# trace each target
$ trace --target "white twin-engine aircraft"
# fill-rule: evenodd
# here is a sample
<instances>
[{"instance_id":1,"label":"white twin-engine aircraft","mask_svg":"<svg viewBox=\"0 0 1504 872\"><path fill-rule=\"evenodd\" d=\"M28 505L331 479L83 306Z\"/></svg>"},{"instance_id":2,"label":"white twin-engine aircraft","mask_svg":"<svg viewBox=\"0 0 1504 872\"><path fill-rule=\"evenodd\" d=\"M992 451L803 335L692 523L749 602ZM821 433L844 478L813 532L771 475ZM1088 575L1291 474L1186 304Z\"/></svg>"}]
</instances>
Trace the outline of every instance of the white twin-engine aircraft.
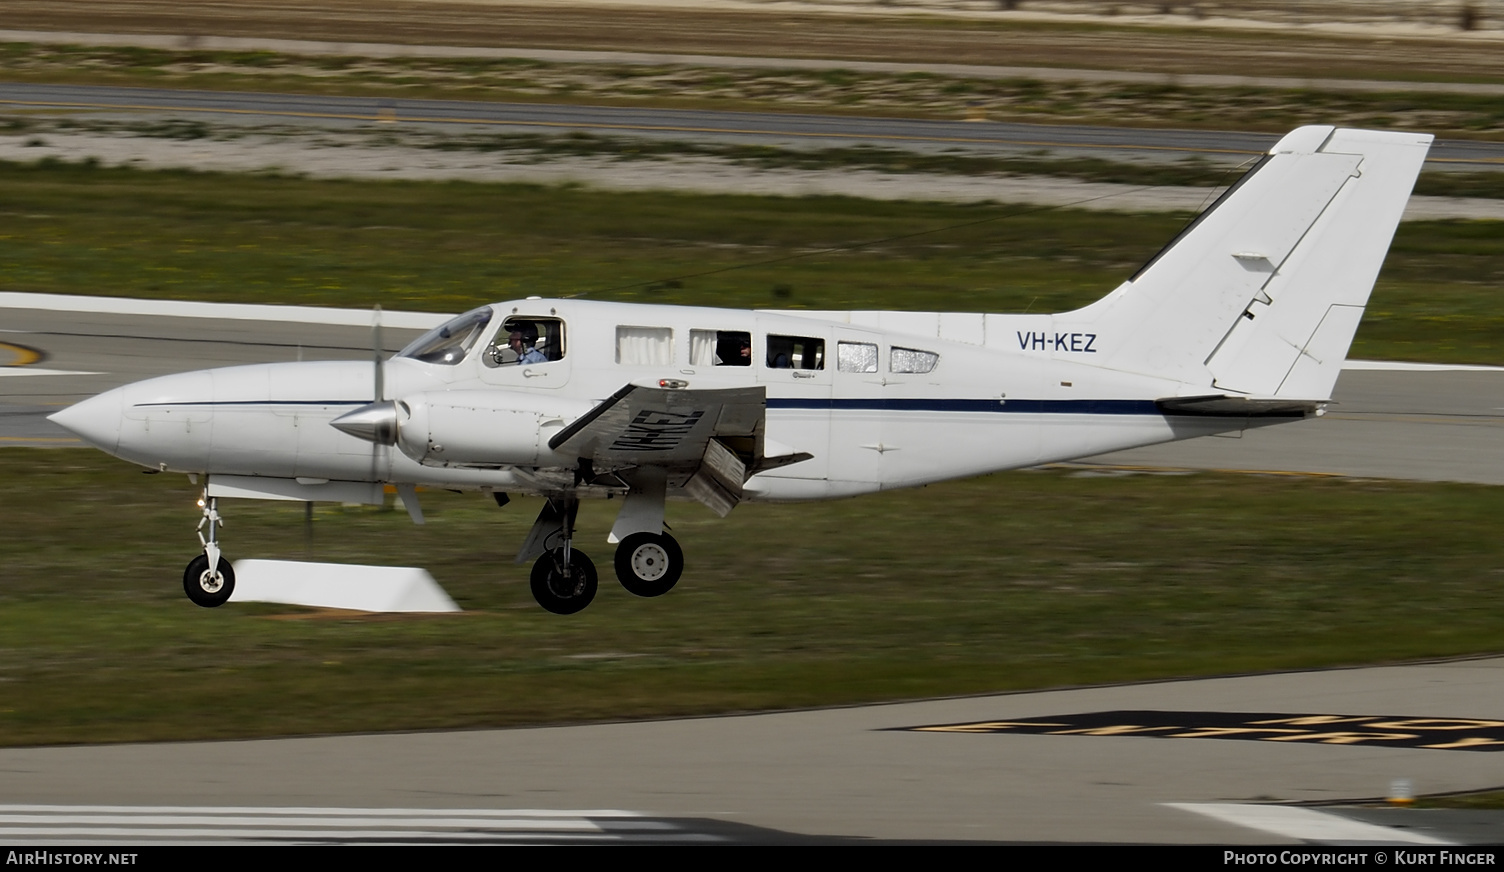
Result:
<instances>
[{"instance_id":1,"label":"white twin-engine aircraft","mask_svg":"<svg viewBox=\"0 0 1504 872\"><path fill-rule=\"evenodd\" d=\"M381 503L391 483L415 522L421 523L416 487L480 490L505 505L511 492L547 498L516 560L533 559L530 590L543 608L562 615L583 609L597 593L597 570L573 541L578 503L585 497L622 497L611 535L616 576L633 595L658 597L676 585L684 566L681 548L663 528L666 498L691 497L723 516L741 501L792 501L846 497L1293 420L1323 413L1432 136L1311 126L1295 130L1127 282L1091 306L1057 315L849 311L748 311L533 298L484 306L444 323L383 363L326 362L256 365L186 373L123 386L58 413L52 419L108 453L144 466L204 476L201 553L186 569L184 590L201 607L226 602L235 577L218 544L218 497Z\"/></svg>"}]
</instances>

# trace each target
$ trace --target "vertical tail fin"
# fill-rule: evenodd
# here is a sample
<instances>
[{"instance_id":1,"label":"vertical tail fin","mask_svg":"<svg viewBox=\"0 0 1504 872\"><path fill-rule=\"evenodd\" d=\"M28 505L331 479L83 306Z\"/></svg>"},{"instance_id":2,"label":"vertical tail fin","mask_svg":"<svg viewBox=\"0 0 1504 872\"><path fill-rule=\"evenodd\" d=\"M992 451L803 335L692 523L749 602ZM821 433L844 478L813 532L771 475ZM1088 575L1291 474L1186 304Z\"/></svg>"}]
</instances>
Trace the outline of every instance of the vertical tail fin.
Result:
<instances>
[{"instance_id":1,"label":"vertical tail fin","mask_svg":"<svg viewBox=\"0 0 1504 872\"><path fill-rule=\"evenodd\" d=\"M1102 333L1117 337L1110 357L1100 362L1114 369L1168 377L1186 383L1189 392L1213 390L1260 397L1323 399L1328 398L1432 139L1429 135L1351 130L1323 126L1299 128L1286 136L1245 176L1125 284L1099 302L1080 310L1056 316L1057 323L1085 321Z\"/></svg>"}]
</instances>

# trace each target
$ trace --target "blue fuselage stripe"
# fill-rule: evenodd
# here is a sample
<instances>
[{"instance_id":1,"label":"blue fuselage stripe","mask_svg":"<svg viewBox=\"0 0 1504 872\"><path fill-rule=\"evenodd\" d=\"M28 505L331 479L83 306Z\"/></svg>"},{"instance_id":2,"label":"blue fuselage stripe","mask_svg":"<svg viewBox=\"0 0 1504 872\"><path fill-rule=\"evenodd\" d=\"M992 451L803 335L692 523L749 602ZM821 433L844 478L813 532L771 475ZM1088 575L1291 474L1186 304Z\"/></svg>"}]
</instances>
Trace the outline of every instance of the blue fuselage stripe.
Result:
<instances>
[{"instance_id":1,"label":"blue fuselage stripe","mask_svg":"<svg viewBox=\"0 0 1504 872\"><path fill-rule=\"evenodd\" d=\"M1015 399L877 398L787 398L769 397L766 402L769 410L924 412L1055 414L1165 416L1154 400L1081 399L1077 400ZM165 402L138 404L137 407L173 406L341 406L364 405L368 400L248 400Z\"/></svg>"},{"instance_id":2,"label":"blue fuselage stripe","mask_svg":"<svg viewBox=\"0 0 1504 872\"><path fill-rule=\"evenodd\" d=\"M366 405L373 401L361 399L362 400L235 400L213 401L175 401L135 404L135 408L166 406L280 406L294 405L327 406Z\"/></svg>"},{"instance_id":3,"label":"blue fuselage stripe","mask_svg":"<svg viewBox=\"0 0 1504 872\"><path fill-rule=\"evenodd\" d=\"M957 412L1114 415L1142 415L1163 416L1162 412L1153 400L1118 400L1096 399L1065 400L1023 399L933 399L927 398L817 399L771 398L766 401L768 409L794 409L820 411L878 411Z\"/></svg>"}]
</instances>

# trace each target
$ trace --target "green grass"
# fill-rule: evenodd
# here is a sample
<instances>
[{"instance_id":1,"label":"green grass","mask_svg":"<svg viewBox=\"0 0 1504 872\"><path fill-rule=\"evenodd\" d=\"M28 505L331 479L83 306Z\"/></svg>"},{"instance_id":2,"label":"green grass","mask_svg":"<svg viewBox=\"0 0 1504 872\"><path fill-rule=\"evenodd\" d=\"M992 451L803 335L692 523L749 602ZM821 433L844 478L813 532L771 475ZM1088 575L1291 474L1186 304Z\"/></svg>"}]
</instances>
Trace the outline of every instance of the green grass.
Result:
<instances>
[{"instance_id":1,"label":"green grass","mask_svg":"<svg viewBox=\"0 0 1504 872\"><path fill-rule=\"evenodd\" d=\"M529 295L588 295L597 299L742 307L862 308L956 311L1062 311L1092 302L1120 283L1182 227L1187 215L1130 215L1008 205L883 202L833 197L791 198L593 191L579 188L464 183L324 181L272 176L155 172L43 163L0 165L0 290L361 307L458 312L480 303ZM1430 222L1402 224L1352 351L1355 357L1504 364L1504 250L1497 245L1498 222Z\"/></svg>"},{"instance_id":2,"label":"green grass","mask_svg":"<svg viewBox=\"0 0 1504 872\"><path fill-rule=\"evenodd\" d=\"M1428 797L1417 797L1414 804L1415 808L1432 809L1504 810L1504 791L1491 791L1489 792Z\"/></svg>"},{"instance_id":3,"label":"green grass","mask_svg":"<svg viewBox=\"0 0 1504 872\"><path fill-rule=\"evenodd\" d=\"M0 254L0 284L8 289L282 303L308 303L449 311L511 296L589 293L607 299L748 306L773 304L822 308L864 306L1001 311L1034 303L1034 312L1087 302L1114 286L1176 231L1185 219L1163 215L1140 218L1039 208L874 202L857 199L598 192L584 189L462 183L381 183L105 169L57 165L0 166L0 181L7 189ZM834 254L820 251L958 226L970 226ZM780 262L698 278L681 277L767 261ZM777 285L791 289L785 298L772 295Z\"/></svg>"},{"instance_id":4,"label":"green grass","mask_svg":"<svg viewBox=\"0 0 1504 872\"><path fill-rule=\"evenodd\" d=\"M507 134L415 138L415 143L434 150L520 153L531 155L540 162L553 157L605 157L626 161L705 157L766 169L827 170L872 170L889 173L917 173L1040 176L1125 184L1214 186L1231 184L1240 174L1236 164L1216 165L1197 156L1170 162L1133 163L1093 158L1061 158L1045 156L997 156L959 149L936 153L873 146L809 149L615 137L578 133L562 136ZM208 127L187 128L179 124L151 134L180 139L194 132L210 136ZM1492 174L1468 174L1467 180L1451 184L1449 188L1467 190L1477 177L1492 182ZM1500 174L1500 191L1504 191L1504 173Z\"/></svg>"},{"instance_id":5,"label":"green grass","mask_svg":"<svg viewBox=\"0 0 1504 872\"><path fill-rule=\"evenodd\" d=\"M202 611L182 598L181 569L196 550L194 487L177 475L151 476L92 451L3 449L0 556L8 569L0 594L0 745L155 740L504 725L714 713L1170 677L1316 667L1499 651L1504 614L1504 541L1495 535L1504 488L1226 475L1082 477L1063 471L1016 473L831 503L740 507L723 521L694 504L671 504L669 518L690 564L678 589L659 600L634 599L609 580L609 502L582 508L580 545L607 574L594 605L575 617L550 616L531 602L524 569L510 562L539 505L529 498L499 510L482 495L423 494L429 524L414 528L400 510L319 506L309 548L298 504L226 501L224 541L228 556L425 566L467 611L458 617L319 615L291 607L238 604Z\"/></svg>"},{"instance_id":6,"label":"green grass","mask_svg":"<svg viewBox=\"0 0 1504 872\"><path fill-rule=\"evenodd\" d=\"M1467 173L1423 171L1416 184L1413 194L1428 196L1504 199L1504 172Z\"/></svg>"}]
</instances>

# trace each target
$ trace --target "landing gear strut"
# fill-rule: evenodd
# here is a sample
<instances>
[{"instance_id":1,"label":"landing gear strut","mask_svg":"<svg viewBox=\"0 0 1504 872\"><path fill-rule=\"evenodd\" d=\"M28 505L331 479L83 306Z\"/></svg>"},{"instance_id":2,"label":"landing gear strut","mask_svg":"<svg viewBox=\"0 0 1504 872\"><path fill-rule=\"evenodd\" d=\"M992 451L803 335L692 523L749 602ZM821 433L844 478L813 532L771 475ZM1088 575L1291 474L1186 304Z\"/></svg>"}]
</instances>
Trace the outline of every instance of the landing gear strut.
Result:
<instances>
[{"instance_id":1,"label":"landing gear strut","mask_svg":"<svg viewBox=\"0 0 1504 872\"><path fill-rule=\"evenodd\" d=\"M589 605L598 590L598 577L594 565L584 553L572 547L574 525L579 503L575 498L550 499L534 528L554 525L561 544L544 551L534 564L530 578L531 591L535 599L545 610L557 614L574 614Z\"/></svg>"},{"instance_id":2,"label":"landing gear strut","mask_svg":"<svg viewBox=\"0 0 1504 872\"><path fill-rule=\"evenodd\" d=\"M223 523L217 511L217 499L209 496L206 489L199 503L204 512L198 526L198 535L204 552L189 563L184 573L184 590L189 599L197 605L208 608L216 607L226 602L233 593L235 584L234 572L229 562L222 557L217 540L217 530ZM204 531L206 524L208 528L207 538Z\"/></svg>"}]
</instances>

